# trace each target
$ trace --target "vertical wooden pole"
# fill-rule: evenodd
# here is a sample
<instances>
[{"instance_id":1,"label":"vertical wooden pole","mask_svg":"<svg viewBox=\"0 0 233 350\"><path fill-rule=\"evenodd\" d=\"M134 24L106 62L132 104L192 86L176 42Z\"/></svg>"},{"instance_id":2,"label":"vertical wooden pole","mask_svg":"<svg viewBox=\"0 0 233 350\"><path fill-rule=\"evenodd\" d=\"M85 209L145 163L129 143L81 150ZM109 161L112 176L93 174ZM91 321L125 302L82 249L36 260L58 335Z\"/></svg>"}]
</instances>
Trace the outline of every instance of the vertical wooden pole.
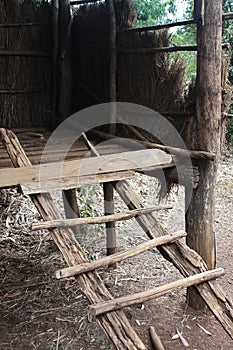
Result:
<instances>
[{"instance_id":1,"label":"vertical wooden pole","mask_svg":"<svg viewBox=\"0 0 233 350\"><path fill-rule=\"evenodd\" d=\"M51 126L52 130L54 130L56 126L57 120L57 111L58 105L57 107L58 99L58 68L59 46L59 0L52 0L52 15L53 37L53 44L52 65L52 82L53 80L52 87L52 115Z\"/></svg>"},{"instance_id":2,"label":"vertical wooden pole","mask_svg":"<svg viewBox=\"0 0 233 350\"><path fill-rule=\"evenodd\" d=\"M190 247L199 253L205 261L209 269L215 268L216 256L215 237L213 228L214 222L214 188L220 150L221 122L221 51L222 23L222 1L216 0L196 0L195 4L197 24L197 72L196 95L196 119L193 128L193 139L191 144L188 145L194 148L217 153L215 161L211 161L205 160L198 163L200 170L200 180L198 188L194 190L189 207L186 213L186 229L188 234L187 243ZM188 302L193 308L198 309L203 307L202 301L194 289L188 289ZM189 193L187 189L186 194L186 200L189 201Z\"/></svg>"},{"instance_id":3,"label":"vertical wooden pole","mask_svg":"<svg viewBox=\"0 0 233 350\"><path fill-rule=\"evenodd\" d=\"M57 83L58 81L57 90L58 99L57 104L57 116L56 125L63 121L72 114L71 107L72 85L71 57L70 42L70 27L71 23L70 6L70 0L58 0L59 9L58 16L58 27L59 39L58 56ZM62 192L65 213L67 218L74 218L79 217L79 210L77 202L77 196L75 188L70 190L66 190ZM82 229L78 226L73 228L73 230L76 234L80 234Z\"/></svg>"},{"instance_id":4,"label":"vertical wooden pole","mask_svg":"<svg viewBox=\"0 0 233 350\"><path fill-rule=\"evenodd\" d=\"M117 81L116 83L117 75L117 62L116 39L116 18L114 6L114 1L112 0L107 0L107 2L109 13L109 48L110 52L109 69L109 101L112 102L116 102L117 98ZM115 122L116 118L116 109L114 105L113 104L112 112L110 118L110 123L109 132L114 135L116 130Z\"/></svg>"},{"instance_id":5,"label":"vertical wooden pole","mask_svg":"<svg viewBox=\"0 0 233 350\"><path fill-rule=\"evenodd\" d=\"M108 6L109 16L109 49L110 53L109 66L109 102L116 102L117 97L116 86L117 57L116 48L116 19L114 5L114 0L106 0L106 5ZM106 227L107 243L106 241L107 249L107 255L111 255L117 252L116 234L115 227L115 221L110 223L106 223ZM104 205L105 215L112 214L114 213L114 198L113 187L111 183L103 183L104 199ZM116 110L113 104L110 117L109 132L114 135L116 130L115 122L116 118ZM110 267L117 268L117 264L114 264Z\"/></svg>"},{"instance_id":6,"label":"vertical wooden pole","mask_svg":"<svg viewBox=\"0 0 233 350\"><path fill-rule=\"evenodd\" d=\"M58 60L59 65L57 75L58 73L58 123L63 121L72 114L71 106L72 92L72 72L71 55L70 32L71 23L70 4L70 0L59 0L59 62Z\"/></svg>"},{"instance_id":7,"label":"vertical wooden pole","mask_svg":"<svg viewBox=\"0 0 233 350\"><path fill-rule=\"evenodd\" d=\"M64 207L66 218L69 219L80 217L79 209L77 201L76 189L72 189L70 190L63 190L62 192ZM80 235L81 233L81 228L78 224L78 226L72 227L72 229L76 234Z\"/></svg>"},{"instance_id":8,"label":"vertical wooden pole","mask_svg":"<svg viewBox=\"0 0 233 350\"><path fill-rule=\"evenodd\" d=\"M110 223L106 223L106 231L107 239L106 237L107 243L106 242L107 247L107 255L109 255L113 254L117 252L116 233L115 228L115 222L108 222ZM104 194L104 207L105 215L113 214L114 212L114 200L113 185L110 183L105 183L103 184ZM117 267L117 263L111 266L112 268L116 268Z\"/></svg>"}]
</instances>

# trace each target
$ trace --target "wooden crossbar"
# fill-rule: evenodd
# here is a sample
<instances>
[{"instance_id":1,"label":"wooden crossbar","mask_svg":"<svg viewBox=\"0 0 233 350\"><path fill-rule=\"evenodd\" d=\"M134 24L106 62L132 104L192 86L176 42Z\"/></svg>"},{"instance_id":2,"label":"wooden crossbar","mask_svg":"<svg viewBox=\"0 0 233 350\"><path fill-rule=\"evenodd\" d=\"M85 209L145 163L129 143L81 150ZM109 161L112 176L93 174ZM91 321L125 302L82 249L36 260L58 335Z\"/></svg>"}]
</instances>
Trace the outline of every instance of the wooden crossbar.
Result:
<instances>
[{"instance_id":1,"label":"wooden crossbar","mask_svg":"<svg viewBox=\"0 0 233 350\"><path fill-rule=\"evenodd\" d=\"M88 224L100 224L110 222L129 220L139 215L146 214L155 211L163 210L172 209L172 206L155 206L151 207L127 211L120 213L111 214L111 215L91 217L77 218L57 220L45 221L34 223L30 226L32 230L37 230L48 229L56 227L72 227L77 225Z\"/></svg>"},{"instance_id":2,"label":"wooden crossbar","mask_svg":"<svg viewBox=\"0 0 233 350\"><path fill-rule=\"evenodd\" d=\"M162 296L172 292L176 291L211 280L224 275L224 269L219 268L217 269L208 271L185 278L149 290L122 297L117 298L106 302L101 302L95 305L91 305L90 308L91 312L94 316L98 316L115 310L119 310L125 307L138 304L155 299Z\"/></svg>"},{"instance_id":3,"label":"wooden crossbar","mask_svg":"<svg viewBox=\"0 0 233 350\"><path fill-rule=\"evenodd\" d=\"M131 248L126 251L120 252L88 263L79 264L79 265L63 269L56 272L56 276L58 279L62 278L69 277L88 272L101 268L106 267L119 262L138 255L148 250L158 246L173 242L187 235L185 231L179 231L174 234L156 238L148 242L143 243L135 247Z\"/></svg>"}]
</instances>

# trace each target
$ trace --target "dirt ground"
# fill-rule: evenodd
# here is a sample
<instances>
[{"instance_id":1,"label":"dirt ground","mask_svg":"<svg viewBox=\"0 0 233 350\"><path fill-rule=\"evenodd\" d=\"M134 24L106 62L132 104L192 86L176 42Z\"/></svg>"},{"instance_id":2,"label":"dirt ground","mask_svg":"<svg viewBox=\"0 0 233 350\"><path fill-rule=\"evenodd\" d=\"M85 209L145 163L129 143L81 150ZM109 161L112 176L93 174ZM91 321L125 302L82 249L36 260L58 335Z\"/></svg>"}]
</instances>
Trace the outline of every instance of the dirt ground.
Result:
<instances>
[{"instance_id":1,"label":"dirt ground","mask_svg":"<svg viewBox=\"0 0 233 350\"><path fill-rule=\"evenodd\" d=\"M59 268L65 267L65 263L47 231L31 232L29 228L31 223L39 220L36 210L28 198L18 194L14 191L3 191L0 201L0 307L0 350L38 349L43 350L87 350L114 349L110 341L102 331L97 322L89 323L87 319L88 302L81 292L74 278L59 280L54 279L54 272ZM176 350L185 348L177 334L181 332L191 350L217 349L228 350L233 349L233 342L208 309L197 312L186 306L186 291L182 290L144 304L124 309L131 323L149 349L152 349L148 329L153 325L163 341L166 350ZM103 270L99 272L106 285L114 296L126 295L167 283L181 277L175 268L160 256L157 250L153 250L119 264L118 269L113 271ZM232 299L233 295L233 242L232 208L233 202L233 159L228 158L221 161L216 188L216 213L215 228L217 244L217 266L225 269L226 275L217 281ZM174 205L174 209L158 213L159 218L171 233L184 227L184 192L180 188L178 198L174 190L167 201ZM90 258L95 259L105 254L105 241L103 226L84 228L84 233L78 238ZM119 250L122 250L146 240L146 235L134 220L117 224ZM155 204L158 200L158 186L155 180L141 176L134 185L147 204ZM90 205L94 213L102 214L101 188L90 189L95 193L92 197L94 204ZM122 210L124 206L116 195L116 211ZM61 207L61 198L56 193L53 198ZM88 198L90 190L82 194Z\"/></svg>"}]
</instances>

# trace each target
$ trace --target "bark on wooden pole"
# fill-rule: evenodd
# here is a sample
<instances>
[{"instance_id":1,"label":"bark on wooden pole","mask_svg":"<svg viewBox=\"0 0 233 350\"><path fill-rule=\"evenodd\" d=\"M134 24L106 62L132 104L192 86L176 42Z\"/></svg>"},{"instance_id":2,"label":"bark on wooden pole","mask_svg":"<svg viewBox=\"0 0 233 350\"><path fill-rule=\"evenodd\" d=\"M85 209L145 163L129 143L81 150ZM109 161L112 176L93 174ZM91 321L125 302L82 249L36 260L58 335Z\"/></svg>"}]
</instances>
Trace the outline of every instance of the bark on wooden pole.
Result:
<instances>
[{"instance_id":1,"label":"bark on wooden pole","mask_svg":"<svg viewBox=\"0 0 233 350\"><path fill-rule=\"evenodd\" d=\"M172 292L177 291L192 285L196 285L216 278L224 275L224 270L221 268L219 268L214 270L202 272L202 273L187 277L152 289L130 295L119 297L115 299L102 302L89 306L93 315L98 316L115 310L119 310L126 307L139 304L155 299Z\"/></svg>"},{"instance_id":2,"label":"bark on wooden pole","mask_svg":"<svg viewBox=\"0 0 233 350\"><path fill-rule=\"evenodd\" d=\"M107 251L107 255L109 255L117 253L116 230L115 232L115 222L110 222L106 223L106 239ZM105 215L109 215L114 213L114 198L113 187L111 183L105 183L103 184L104 194L104 207ZM113 268L117 268L117 262L110 266Z\"/></svg>"},{"instance_id":3,"label":"bark on wooden pole","mask_svg":"<svg viewBox=\"0 0 233 350\"><path fill-rule=\"evenodd\" d=\"M186 230L188 234L187 243L190 247L199 253L205 261L209 269L213 269L215 266L216 255L215 238L213 227L214 221L214 189L220 149L221 123L221 62L222 12L222 1L216 0L196 0L195 5L197 25L197 44L198 48L197 57L196 117L192 132L192 143L188 145L189 147L215 153L216 157L214 161L205 160L198 163L200 170L200 179L198 188L193 193L186 215ZM188 293L188 299L190 306L196 309L202 308L203 304L200 298L192 288ZM190 196L188 188L186 194L187 203L189 202Z\"/></svg>"},{"instance_id":4,"label":"bark on wooden pole","mask_svg":"<svg viewBox=\"0 0 233 350\"><path fill-rule=\"evenodd\" d=\"M120 262L127 259L134 257L146 251L159 246L166 244L171 243L187 235L185 231L178 231L171 235L162 236L133 247L124 251L115 254L108 257L104 257L93 261L89 263L85 263L75 266L56 271L56 278L61 279L59 278L64 278L82 274L88 272L112 265L114 263Z\"/></svg>"},{"instance_id":5,"label":"bark on wooden pole","mask_svg":"<svg viewBox=\"0 0 233 350\"><path fill-rule=\"evenodd\" d=\"M116 71L117 67L116 44L116 18L115 13L114 4L113 0L106 0L107 5L109 13L109 49L110 53L109 66L109 101L113 103L109 123L109 133L115 134L115 123L116 114L114 102L116 102ZM104 205L105 215L114 214L114 200L113 187L110 182L103 184L104 198ZM115 228L115 222L106 223L107 247L107 255L113 254L117 252L116 233ZM117 264L114 264L110 267L117 268Z\"/></svg>"}]
</instances>

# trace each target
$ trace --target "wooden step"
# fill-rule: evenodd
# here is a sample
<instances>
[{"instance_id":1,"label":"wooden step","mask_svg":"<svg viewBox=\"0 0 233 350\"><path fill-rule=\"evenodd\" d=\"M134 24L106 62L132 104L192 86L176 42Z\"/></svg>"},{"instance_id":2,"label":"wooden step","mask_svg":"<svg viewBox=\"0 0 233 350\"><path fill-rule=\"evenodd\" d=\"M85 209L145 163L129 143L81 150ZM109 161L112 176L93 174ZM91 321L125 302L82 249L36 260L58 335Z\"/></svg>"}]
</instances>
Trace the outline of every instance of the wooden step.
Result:
<instances>
[{"instance_id":1,"label":"wooden step","mask_svg":"<svg viewBox=\"0 0 233 350\"><path fill-rule=\"evenodd\" d=\"M92 315L97 316L133 305L139 304L148 301L152 300L172 292L176 291L211 280L224 275L224 269L219 268L217 269L208 271L185 278L149 290L127 296L117 298L109 301L103 302L98 303L89 307Z\"/></svg>"},{"instance_id":2,"label":"wooden step","mask_svg":"<svg viewBox=\"0 0 233 350\"><path fill-rule=\"evenodd\" d=\"M110 255L111 256L104 257L98 260L93 261L89 263L85 263L74 266L57 271L56 274L57 279L78 275L92 271L101 268L106 267L124 260L131 258L157 246L160 246L166 244L171 243L187 235L185 231L179 231L174 234L156 238L147 242L141 244L125 251Z\"/></svg>"},{"instance_id":3,"label":"wooden step","mask_svg":"<svg viewBox=\"0 0 233 350\"><path fill-rule=\"evenodd\" d=\"M100 224L104 223L120 221L129 220L139 215L147 214L156 211L172 209L172 206L155 206L151 207L127 211L120 213L111 214L111 215L91 217L79 218L66 219L58 220L45 221L34 223L31 226L32 231L37 230L48 229L58 227L56 228L67 227L72 227L77 225L88 224Z\"/></svg>"}]
</instances>

